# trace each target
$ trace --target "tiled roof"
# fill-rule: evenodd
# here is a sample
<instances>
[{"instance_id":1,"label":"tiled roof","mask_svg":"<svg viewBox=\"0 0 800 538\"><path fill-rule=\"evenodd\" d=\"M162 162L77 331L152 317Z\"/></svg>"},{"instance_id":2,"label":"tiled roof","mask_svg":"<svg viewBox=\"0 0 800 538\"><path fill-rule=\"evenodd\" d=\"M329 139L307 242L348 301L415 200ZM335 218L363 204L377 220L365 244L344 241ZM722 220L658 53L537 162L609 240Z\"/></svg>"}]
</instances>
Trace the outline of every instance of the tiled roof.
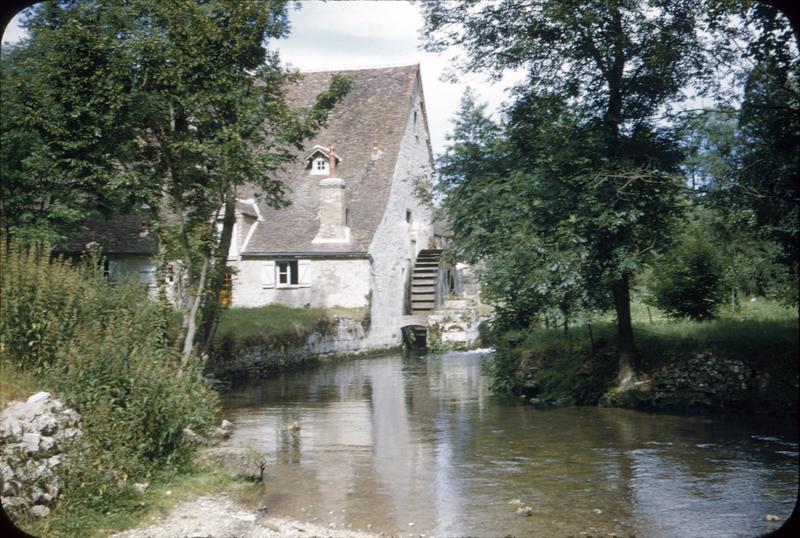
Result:
<instances>
[{"instance_id":1,"label":"tiled roof","mask_svg":"<svg viewBox=\"0 0 800 538\"><path fill-rule=\"evenodd\" d=\"M296 161L287 167L281 179L287 184L288 197L292 203L289 207L277 210L260 205L265 222L260 222L243 255L256 253L269 254L298 252L311 253L366 252L386 207L399 149L411 103L412 92L419 72L418 65L410 66L346 71L306 73L300 81L289 88L287 98L292 107L311 107L318 94L326 90L334 73L350 76L353 84L349 92L329 115L327 127L320 130L296 155ZM313 244L312 240L318 232L319 181L326 176L311 176L304 158L316 145L327 147L333 145L342 162L337 165L337 176L346 182L345 201L348 212L348 224L351 229L351 243ZM373 143L377 143L382 152L381 159L371 160ZM246 188L240 191L239 198L250 198L254 192Z\"/></svg>"},{"instance_id":2,"label":"tiled roof","mask_svg":"<svg viewBox=\"0 0 800 538\"><path fill-rule=\"evenodd\" d=\"M157 240L152 233L140 238L144 223L148 221L147 217L135 214L117 215L108 218L104 217L94 217L87 220L85 224L85 230L73 234L62 244L56 248L56 252L71 253L80 253L86 250L86 244L95 241L101 245L103 254L133 254L152 255L157 253Z\"/></svg>"}]
</instances>

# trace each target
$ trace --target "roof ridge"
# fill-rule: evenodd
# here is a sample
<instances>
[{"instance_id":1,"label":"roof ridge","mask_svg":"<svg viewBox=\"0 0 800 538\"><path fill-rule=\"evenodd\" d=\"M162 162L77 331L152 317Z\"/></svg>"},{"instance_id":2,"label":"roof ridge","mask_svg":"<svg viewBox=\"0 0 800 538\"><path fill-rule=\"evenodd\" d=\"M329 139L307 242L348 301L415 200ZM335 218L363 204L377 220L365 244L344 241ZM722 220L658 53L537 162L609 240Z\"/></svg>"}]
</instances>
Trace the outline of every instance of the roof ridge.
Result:
<instances>
[{"instance_id":1,"label":"roof ridge","mask_svg":"<svg viewBox=\"0 0 800 538\"><path fill-rule=\"evenodd\" d=\"M420 69L420 64L419 62L415 64L406 64L402 65L388 64L378 66L364 67L359 66L359 67L343 69L324 69L295 70L301 74L320 73L332 73L353 72L374 71L386 69L413 68Z\"/></svg>"}]
</instances>

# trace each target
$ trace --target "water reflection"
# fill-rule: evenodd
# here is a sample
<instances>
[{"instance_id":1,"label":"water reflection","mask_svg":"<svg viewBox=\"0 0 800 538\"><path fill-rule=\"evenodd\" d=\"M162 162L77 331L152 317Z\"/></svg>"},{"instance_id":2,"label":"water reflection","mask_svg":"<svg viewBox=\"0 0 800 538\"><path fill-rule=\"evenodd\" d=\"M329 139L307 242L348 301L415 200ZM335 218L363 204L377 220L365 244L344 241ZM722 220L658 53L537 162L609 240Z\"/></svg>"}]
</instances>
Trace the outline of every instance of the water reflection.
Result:
<instances>
[{"instance_id":1,"label":"water reflection","mask_svg":"<svg viewBox=\"0 0 800 538\"><path fill-rule=\"evenodd\" d=\"M655 415L613 409L575 408L541 411L511 400L490 396L487 379L481 375L481 354L455 353L433 358L407 359L395 356L354 361L307 372L291 373L244 387L225 397L226 415L239 426L230 443L251 446L268 457L266 501L272 513L345 527L442 536L476 535L555 536L608 533L655 536L709 536L758 535L776 527L763 521L766 512L788 517L796 499L798 478L797 435L795 422ZM533 509L530 517L519 516L507 502L518 497Z\"/></svg>"}]
</instances>

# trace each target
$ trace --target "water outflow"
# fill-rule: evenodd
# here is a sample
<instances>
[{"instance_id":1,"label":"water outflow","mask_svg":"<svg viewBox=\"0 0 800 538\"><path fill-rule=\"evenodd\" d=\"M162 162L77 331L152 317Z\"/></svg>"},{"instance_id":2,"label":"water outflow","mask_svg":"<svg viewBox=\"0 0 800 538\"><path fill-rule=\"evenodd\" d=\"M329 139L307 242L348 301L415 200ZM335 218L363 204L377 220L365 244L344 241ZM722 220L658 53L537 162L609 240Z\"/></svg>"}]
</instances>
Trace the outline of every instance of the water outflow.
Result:
<instances>
[{"instance_id":1,"label":"water outflow","mask_svg":"<svg viewBox=\"0 0 800 538\"><path fill-rule=\"evenodd\" d=\"M712 536L757 536L781 526L765 520L767 513L786 520L795 505L798 482L797 426L793 420L651 414L617 409L577 408L539 410L513 399L492 396L480 364L487 354L470 352L410 359L397 355L352 361L303 372L287 373L239 388L224 398L225 415L238 427L229 444L250 446L265 455L269 464L263 496L270 513L336 527L428 536L533 536L604 535L608 533L655 537Z\"/></svg>"}]
</instances>

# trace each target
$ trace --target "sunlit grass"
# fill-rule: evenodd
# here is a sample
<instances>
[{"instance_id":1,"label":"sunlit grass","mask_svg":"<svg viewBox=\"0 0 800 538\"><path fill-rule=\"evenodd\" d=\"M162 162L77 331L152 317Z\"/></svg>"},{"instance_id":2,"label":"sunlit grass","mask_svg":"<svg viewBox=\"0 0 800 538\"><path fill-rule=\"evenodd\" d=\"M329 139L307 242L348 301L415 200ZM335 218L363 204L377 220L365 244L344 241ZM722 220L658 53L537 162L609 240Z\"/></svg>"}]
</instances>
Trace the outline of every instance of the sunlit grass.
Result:
<instances>
[{"instance_id":1,"label":"sunlit grass","mask_svg":"<svg viewBox=\"0 0 800 538\"><path fill-rule=\"evenodd\" d=\"M359 320L364 317L366 309L336 307L328 309L316 308L292 308L280 305L270 305L265 307L251 308L231 308L224 311L221 315L215 338L220 340L226 337L243 338L255 336L268 340L272 335L287 334L304 335L310 333L320 321L327 319L332 320L335 316L348 317Z\"/></svg>"},{"instance_id":2,"label":"sunlit grass","mask_svg":"<svg viewBox=\"0 0 800 538\"><path fill-rule=\"evenodd\" d=\"M9 364L0 363L0 409L5 408L7 404L13 401L24 401L31 395L42 390L46 390L41 382L29 371L23 371Z\"/></svg>"}]
</instances>

